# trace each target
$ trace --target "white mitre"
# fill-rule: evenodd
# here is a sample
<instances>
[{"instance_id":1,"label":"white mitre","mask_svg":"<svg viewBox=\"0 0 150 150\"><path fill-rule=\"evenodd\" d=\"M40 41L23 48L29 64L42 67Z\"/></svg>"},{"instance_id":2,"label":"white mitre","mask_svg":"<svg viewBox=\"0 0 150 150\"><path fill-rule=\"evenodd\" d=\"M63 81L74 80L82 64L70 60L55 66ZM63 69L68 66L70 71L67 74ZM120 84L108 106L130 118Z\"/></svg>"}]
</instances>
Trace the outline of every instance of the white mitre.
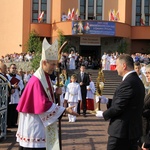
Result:
<instances>
[{"instance_id":1,"label":"white mitre","mask_svg":"<svg viewBox=\"0 0 150 150\"><path fill-rule=\"evenodd\" d=\"M45 37L42 44L42 56L41 60L58 60L58 40L55 40L55 41L51 46L46 39Z\"/></svg>"}]
</instances>

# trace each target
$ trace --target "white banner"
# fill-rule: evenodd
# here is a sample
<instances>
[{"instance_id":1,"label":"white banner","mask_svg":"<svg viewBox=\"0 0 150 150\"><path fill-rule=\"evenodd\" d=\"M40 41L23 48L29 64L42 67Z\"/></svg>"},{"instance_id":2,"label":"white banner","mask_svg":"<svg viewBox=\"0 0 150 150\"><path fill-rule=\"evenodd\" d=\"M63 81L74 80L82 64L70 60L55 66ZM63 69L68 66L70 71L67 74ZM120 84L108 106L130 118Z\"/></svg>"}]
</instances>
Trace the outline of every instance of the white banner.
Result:
<instances>
[{"instance_id":1,"label":"white banner","mask_svg":"<svg viewBox=\"0 0 150 150\"><path fill-rule=\"evenodd\" d=\"M96 45L100 46L101 45L100 38L101 37L80 37L80 45L89 45L98 46Z\"/></svg>"}]
</instances>

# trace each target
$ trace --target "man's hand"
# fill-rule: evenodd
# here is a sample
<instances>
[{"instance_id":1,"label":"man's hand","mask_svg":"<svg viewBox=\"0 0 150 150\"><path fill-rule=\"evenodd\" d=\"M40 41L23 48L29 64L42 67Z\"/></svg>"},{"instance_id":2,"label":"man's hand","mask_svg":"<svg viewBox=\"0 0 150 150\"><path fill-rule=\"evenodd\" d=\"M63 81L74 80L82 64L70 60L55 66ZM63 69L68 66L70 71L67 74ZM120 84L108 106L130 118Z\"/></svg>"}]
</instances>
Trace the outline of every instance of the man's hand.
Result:
<instances>
[{"instance_id":1,"label":"man's hand","mask_svg":"<svg viewBox=\"0 0 150 150\"><path fill-rule=\"evenodd\" d=\"M76 107L75 106L71 106L66 108L65 113L70 114L76 116L80 115L79 114L73 111L72 108Z\"/></svg>"},{"instance_id":2,"label":"man's hand","mask_svg":"<svg viewBox=\"0 0 150 150\"><path fill-rule=\"evenodd\" d=\"M142 148L142 150L148 150L148 148L144 148L144 144L146 143L143 143Z\"/></svg>"},{"instance_id":3,"label":"man's hand","mask_svg":"<svg viewBox=\"0 0 150 150\"><path fill-rule=\"evenodd\" d=\"M80 82L80 85L83 85L83 82Z\"/></svg>"},{"instance_id":4,"label":"man's hand","mask_svg":"<svg viewBox=\"0 0 150 150\"><path fill-rule=\"evenodd\" d=\"M92 89L88 88L86 89L89 91Z\"/></svg>"},{"instance_id":5,"label":"man's hand","mask_svg":"<svg viewBox=\"0 0 150 150\"><path fill-rule=\"evenodd\" d=\"M18 89L19 88L18 83L16 83L12 86L16 89Z\"/></svg>"}]
</instances>

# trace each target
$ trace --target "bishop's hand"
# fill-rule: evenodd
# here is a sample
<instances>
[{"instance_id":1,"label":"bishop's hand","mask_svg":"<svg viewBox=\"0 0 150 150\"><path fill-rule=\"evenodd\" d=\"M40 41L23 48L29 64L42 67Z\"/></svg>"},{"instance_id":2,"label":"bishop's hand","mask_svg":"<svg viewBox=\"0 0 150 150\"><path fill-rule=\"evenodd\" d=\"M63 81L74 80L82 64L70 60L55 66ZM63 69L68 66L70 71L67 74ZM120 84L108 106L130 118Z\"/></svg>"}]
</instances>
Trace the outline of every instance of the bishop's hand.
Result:
<instances>
[{"instance_id":1,"label":"bishop's hand","mask_svg":"<svg viewBox=\"0 0 150 150\"><path fill-rule=\"evenodd\" d=\"M76 106L69 106L71 107L67 107L65 111L65 113L70 114L76 116L80 115L76 112L71 109L75 107Z\"/></svg>"}]
</instances>

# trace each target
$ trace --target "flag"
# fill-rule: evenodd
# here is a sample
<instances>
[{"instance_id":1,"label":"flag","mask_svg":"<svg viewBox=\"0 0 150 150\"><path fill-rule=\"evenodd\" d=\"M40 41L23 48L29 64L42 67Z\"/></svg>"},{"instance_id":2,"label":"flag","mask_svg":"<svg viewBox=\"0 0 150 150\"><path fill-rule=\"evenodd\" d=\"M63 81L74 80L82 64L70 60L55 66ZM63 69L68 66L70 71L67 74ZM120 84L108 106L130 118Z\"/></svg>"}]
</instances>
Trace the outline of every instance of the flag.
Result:
<instances>
[{"instance_id":1,"label":"flag","mask_svg":"<svg viewBox=\"0 0 150 150\"><path fill-rule=\"evenodd\" d=\"M111 13L112 21L115 21L115 17L116 13L115 14L115 9L113 9Z\"/></svg>"},{"instance_id":2,"label":"flag","mask_svg":"<svg viewBox=\"0 0 150 150\"><path fill-rule=\"evenodd\" d=\"M119 21L120 20L119 13L119 9L116 13L115 17L115 21Z\"/></svg>"},{"instance_id":3,"label":"flag","mask_svg":"<svg viewBox=\"0 0 150 150\"><path fill-rule=\"evenodd\" d=\"M39 24L43 19L44 13L44 12L43 10L41 14L39 14L38 19Z\"/></svg>"},{"instance_id":4,"label":"flag","mask_svg":"<svg viewBox=\"0 0 150 150\"><path fill-rule=\"evenodd\" d=\"M114 10L110 10L110 21L114 21Z\"/></svg>"},{"instance_id":5,"label":"flag","mask_svg":"<svg viewBox=\"0 0 150 150\"><path fill-rule=\"evenodd\" d=\"M71 20L74 20L75 12L74 13L74 9L73 7L71 14Z\"/></svg>"},{"instance_id":6,"label":"flag","mask_svg":"<svg viewBox=\"0 0 150 150\"><path fill-rule=\"evenodd\" d=\"M141 21L141 26L145 26L145 15L144 8L145 4L144 6L144 0L143 0L141 4L141 16L140 23Z\"/></svg>"},{"instance_id":7,"label":"flag","mask_svg":"<svg viewBox=\"0 0 150 150\"><path fill-rule=\"evenodd\" d=\"M68 20L71 20L71 12L69 7L68 12Z\"/></svg>"},{"instance_id":8,"label":"flag","mask_svg":"<svg viewBox=\"0 0 150 150\"><path fill-rule=\"evenodd\" d=\"M79 13L77 8L75 15L75 20L78 20L79 14Z\"/></svg>"},{"instance_id":9,"label":"flag","mask_svg":"<svg viewBox=\"0 0 150 150\"><path fill-rule=\"evenodd\" d=\"M145 16L146 15L142 14L141 18L140 22L141 20L141 26L145 26Z\"/></svg>"}]
</instances>

